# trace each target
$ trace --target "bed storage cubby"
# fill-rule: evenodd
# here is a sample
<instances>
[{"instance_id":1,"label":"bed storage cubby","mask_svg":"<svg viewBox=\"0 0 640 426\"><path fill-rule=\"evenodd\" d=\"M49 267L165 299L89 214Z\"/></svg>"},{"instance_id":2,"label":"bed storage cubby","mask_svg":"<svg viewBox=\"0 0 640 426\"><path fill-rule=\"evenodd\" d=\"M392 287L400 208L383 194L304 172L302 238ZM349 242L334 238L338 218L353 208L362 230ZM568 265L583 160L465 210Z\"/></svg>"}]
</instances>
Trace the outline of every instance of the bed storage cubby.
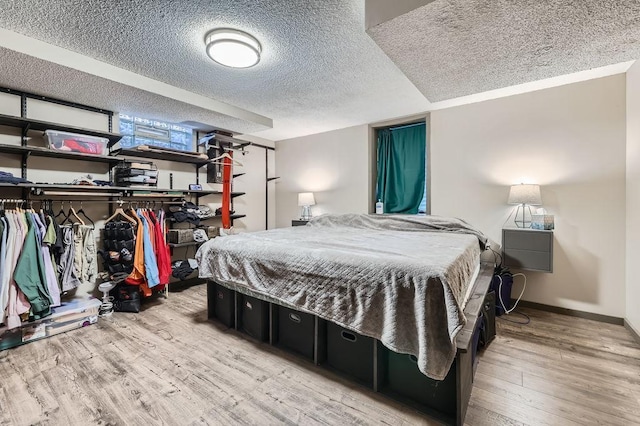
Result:
<instances>
[{"instance_id":1,"label":"bed storage cubby","mask_svg":"<svg viewBox=\"0 0 640 426\"><path fill-rule=\"evenodd\" d=\"M398 353L391 351L378 342L378 369L379 391L396 400L442 420L448 424L460 424L460 416L464 420L464 412L471 393L472 369L472 352L459 352L444 380L436 381L422 374L418 368L416 356Z\"/></svg>"},{"instance_id":2,"label":"bed storage cubby","mask_svg":"<svg viewBox=\"0 0 640 426\"><path fill-rule=\"evenodd\" d=\"M208 318L211 319L215 318L226 326L231 328L235 327L236 308L235 295L235 291L211 281L207 281L207 288Z\"/></svg>"},{"instance_id":3,"label":"bed storage cubby","mask_svg":"<svg viewBox=\"0 0 640 426\"><path fill-rule=\"evenodd\" d=\"M372 338L357 333L330 322L327 322L327 330L326 363L329 367L358 381L370 387L373 387L374 377L374 347L376 341Z\"/></svg>"},{"instance_id":4,"label":"bed storage cubby","mask_svg":"<svg viewBox=\"0 0 640 426\"><path fill-rule=\"evenodd\" d=\"M239 330L260 341L269 341L269 303L265 301L243 294L237 293L238 303L238 330Z\"/></svg>"},{"instance_id":5,"label":"bed storage cubby","mask_svg":"<svg viewBox=\"0 0 640 426\"><path fill-rule=\"evenodd\" d=\"M236 329L262 341L269 341L274 345L283 347L308 359L312 357L315 363L350 379L440 420L447 424L463 425L473 385L474 364L479 359L475 356L481 331L488 328L484 324L489 323L489 335L495 332L495 321L491 316L485 321L482 309L494 310L495 303L492 295L486 296L493 274L493 265L483 263L472 288L472 292L464 310L466 323L456 336L456 356L444 380L438 381L429 378L419 371L415 357L389 350L380 341L357 333L314 315L304 313L279 305L277 300L265 296L271 303L228 290L236 299L235 307ZM209 296L209 317L217 317L215 300ZM208 293L213 288L227 288L209 282Z\"/></svg>"},{"instance_id":6,"label":"bed storage cubby","mask_svg":"<svg viewBox=\"0 0 640 426\"><path fill-rule=\"evenodd\" d=\"M300 355L314 362L315 347L316 343L315 335L316 327L316 321L314 315L302 312L285 307L272 304L272 344Z\"/></svg>"}]
</instances>

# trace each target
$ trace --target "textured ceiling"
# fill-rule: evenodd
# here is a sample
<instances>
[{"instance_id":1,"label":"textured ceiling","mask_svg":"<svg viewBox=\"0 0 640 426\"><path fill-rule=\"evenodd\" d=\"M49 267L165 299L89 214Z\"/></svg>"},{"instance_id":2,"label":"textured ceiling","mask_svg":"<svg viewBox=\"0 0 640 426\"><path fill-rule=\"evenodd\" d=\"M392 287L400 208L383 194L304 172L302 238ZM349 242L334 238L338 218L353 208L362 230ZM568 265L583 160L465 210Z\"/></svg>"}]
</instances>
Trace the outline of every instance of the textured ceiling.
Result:
<instances>
[{"instance_id":1,"label":"textured ceiling","mask_svg":"<svg viewBox=\"0 0 640 426\"><path fill-rule=\"evenodd\" d=\"M264 130L268 127L215 112L186 103L176 101L172 99L62 66L7 49L0 48L0 86L21 90L47 96L60 98L87 105L151 117L161 120L177 122L192 121L199 123L216 123L216 127L224 129L232 129L237 132L246 133ZM198 128L207 128L199 124Z\"/></svg>"},{"instance_id":2,"label":"textured ceiling","mask_svg":"<svg viewBox=\"0 0 640 426\"><path fill-rule=\"evenodd\" d=\"M0 27L14 31L171 85L272 118L275 127L258 135L277 140L426 111L429 102L364 32L364 2L360 0L328 0L324 1L288 0L194 0L181 2L169 0L64 0L0 0ZM69 99L78 100L92 95L80 93L89 86L101 96L109 96L127 112L129 105L148 105L151 111L163 110L172 114L176 107L169 102L159 106L141 91L118 89L107 80L91 78L69 70L59 73L58 67L41 66L33 90L45 92L48 84L65 87ZM241 70L228 69L213 63L205 53L203 39L206 31L219 26L234 27L250 32L263 44L263 58L257 67ZM25 68L6 66L6 52L0 52L1 81L29 81L25 76L38 69L27 63ZM209 117L207 123L226 127ZM182 116L191 111L186 109L174 114Z\"/></svg>"},{"instance_id":3,"label":"textured ceiling","mask_svg":"<svg viewBox=\"0 0 640 426\"><path fill-rule=\"evenodd\" d=\"M438 0L396 18L368 29L368 33L423 94L432 102L444 100L590 69L640 58L640 0Z\"/></svg>"}]
</instances>

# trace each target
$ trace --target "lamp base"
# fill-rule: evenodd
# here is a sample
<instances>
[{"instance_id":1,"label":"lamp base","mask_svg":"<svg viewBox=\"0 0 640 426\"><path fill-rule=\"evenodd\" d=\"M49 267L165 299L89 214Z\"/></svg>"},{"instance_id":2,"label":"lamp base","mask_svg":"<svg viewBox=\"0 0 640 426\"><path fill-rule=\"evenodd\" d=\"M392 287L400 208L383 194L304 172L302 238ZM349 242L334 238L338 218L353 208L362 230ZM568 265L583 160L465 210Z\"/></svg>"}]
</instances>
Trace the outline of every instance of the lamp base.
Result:
<instances>
[{"instance_id":1,"label":"lamp base","mask_svg":"<svg viewBox=\"0 0 640 426\"><path fill-rule=\"evenodd\" d=\"M521 204L523 205L518 205L514 218L514 222L517 228L531 228L531 220L526 220L526 213L525 208L529 209L529 217L531 218L532 214L531 207L525 204ZM518 218L520 210L522 208L522 215L521 219Z\"/></svg>"},{"instance_id":2,"label":"lamp base","mask_svg":"<svg viewBox=\"0 0 640 426\"><path fill-rule=\"evenodd\" d=\"M303 206L302 209L301 217L300 218L301 220L305 220L307 221L311 219L311 207L309 206Z\"/></svg>"}]
</instances>

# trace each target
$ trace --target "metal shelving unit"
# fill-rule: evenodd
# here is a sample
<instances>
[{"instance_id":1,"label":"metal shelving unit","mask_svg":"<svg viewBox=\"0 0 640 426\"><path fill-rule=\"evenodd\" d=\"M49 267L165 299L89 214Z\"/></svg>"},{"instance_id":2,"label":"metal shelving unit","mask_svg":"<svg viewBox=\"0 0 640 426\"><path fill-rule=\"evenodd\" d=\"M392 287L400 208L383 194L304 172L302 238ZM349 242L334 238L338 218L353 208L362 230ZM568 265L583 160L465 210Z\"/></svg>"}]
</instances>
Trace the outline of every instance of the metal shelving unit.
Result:
<instances>
[{"instance_id":1,"label":"metal shelving unit","mask_svg":"<svg viewBox=\"0 0 640 426\"><path fill-rule=\"evenodd\" d=\"M112 154L121 157L132 157L152 159L175 162L193 164L200 168L205 165L210 161L207 159L199 158L191 154L169 153L151 151L132 149L122 149L112 152Z\"/></svg>"},{"instance_id":2,"label":"metal shelving unit","mask_svg":"<svg viewBox=\"0 0 640 426\"><path fill-rule=\"evenodd\" d=\"M112 156L94 155L63 151L53 150L45 147L25 146L16 145L0 144L0 153L12 154L26 156L26 157L33 156L77 160L108 164L112 166L123 160Z\"/></svg>"}]
</instances>

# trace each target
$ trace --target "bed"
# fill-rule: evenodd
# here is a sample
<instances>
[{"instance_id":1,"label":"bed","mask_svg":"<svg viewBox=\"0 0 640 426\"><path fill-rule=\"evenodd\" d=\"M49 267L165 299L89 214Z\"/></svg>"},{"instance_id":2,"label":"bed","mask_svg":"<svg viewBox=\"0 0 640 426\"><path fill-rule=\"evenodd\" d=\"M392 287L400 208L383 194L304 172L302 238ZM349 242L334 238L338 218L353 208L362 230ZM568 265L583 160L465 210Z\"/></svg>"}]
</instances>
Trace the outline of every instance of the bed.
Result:
<instances>
[{"instance_id":1,"label":"bed","mask_svg":"<svg viewBox=\"0 0 640 426\"><path fill-rule=\"evenodd\" d=\"M488 240L481 232L459 219L433 216L419 216L346 214L342 215L325 215L312 219L306 226L265 231L213 239L201 246L196 255L200 276L241 293L308 313L374 339L393 352L415 355L419 371L436 382L446 379L459 352L457 342L468 321L465 309L477 290L474 285L481 274L486 280L486 272L480 270L480 256Z\"/></svg>"}]
</instances>

